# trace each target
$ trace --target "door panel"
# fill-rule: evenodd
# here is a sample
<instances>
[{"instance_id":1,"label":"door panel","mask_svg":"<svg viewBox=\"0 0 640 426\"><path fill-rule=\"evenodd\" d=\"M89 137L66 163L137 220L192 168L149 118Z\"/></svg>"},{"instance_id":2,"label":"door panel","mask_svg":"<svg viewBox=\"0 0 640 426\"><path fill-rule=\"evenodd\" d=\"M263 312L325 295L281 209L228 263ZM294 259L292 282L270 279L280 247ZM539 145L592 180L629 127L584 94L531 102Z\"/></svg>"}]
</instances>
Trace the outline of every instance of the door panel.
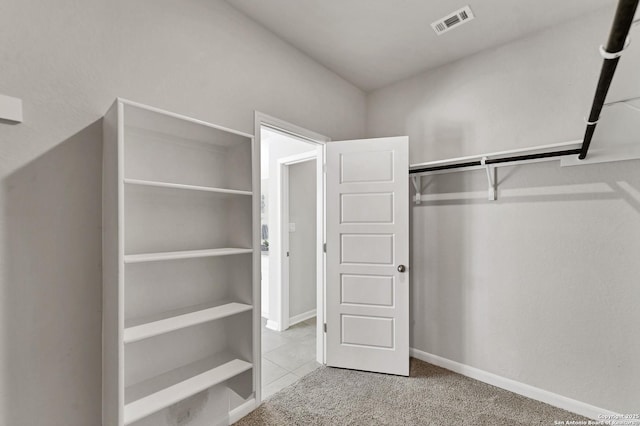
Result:
<instances>
[{"instance_id":1,"label":"door panel","mask_svg":"<svg viewBox=\"0 0 640 426\"><path fill-rule=\"evenodd\" d=\"M393 318L379 318L367 316L341 315L342 321L342 344L348 344L378 348L393 348L394 343L393 334Z\"/></svg>"},{"instance_id":2,"label":"door panel","mask_svg":"<svg viewBox=\"0 0 640 426\"><path fill-rule=\"evenodd\" d=\"M392 150L379 150L378 151L352 152L346 152L342 154L340 158L342 163L340 168L341 176L341 183L364 182L391 182L393 179L394 159Z\"/></svg>"},{"instance_id":3,"label":"door panel","mask_svg":"<svg viewBox=\"0 0 640 426\"><path fill-rule=\"evenodd\" d=\"M355 193L353 194L342 194L341 199L341 224L356 223L393 223L393 193L378 193L374 194L362 193Z\"/></svg>"},{"instance_id":4,"label":"door panel","mask_svg":"<svg viewBox=\"0 0 640 426\"><path fill-rule=\"evenodd\" d=\"M393 306L394 300L394 277L390 276L379 276L363 275L341 274L341 304L367 305L380 306Z\"/></svg>"},{"instance_id":5,"label":"door panel","mask_svg":"<svg viewBox=\"0 0 640 426\"><path fill-rule=\"evenodd\" d=\"M367 140L332 142L326 145L327 162L326 211L327 230L326 279L327 365L331 366L402 375L409 374L409 279L408 272L398 272L398 265L408 266L408 137L395 137Z\"/></svg>"},{"instance_id":6,"label":"door panel","mask_svg":"<svg viewBox=\"0 0 640 426\"><path fill-rule=\"evenodd\" d=\"M342 264L359 264L390 265L393 263L394 248L394 236L391 234L374 235L370 234L343 234L341 237L341 248L340 246Z\"/></svg>"}]
</instances>

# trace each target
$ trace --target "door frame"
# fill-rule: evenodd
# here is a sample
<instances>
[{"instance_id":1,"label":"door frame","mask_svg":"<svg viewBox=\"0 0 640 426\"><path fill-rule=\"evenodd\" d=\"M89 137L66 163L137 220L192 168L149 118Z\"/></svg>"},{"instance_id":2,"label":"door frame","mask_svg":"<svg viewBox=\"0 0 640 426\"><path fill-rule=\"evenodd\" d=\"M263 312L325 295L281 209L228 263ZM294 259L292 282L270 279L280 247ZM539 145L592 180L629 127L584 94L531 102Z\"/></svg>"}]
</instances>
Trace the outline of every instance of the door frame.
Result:
<instances>
[{"instance_id":1,"label":"door frame","mask_svg":"<svg viewBox=\"0 0 640 426\"><path fill-rule=\"evenodd\" d=\"M311 143L317 145L319 154L317 158L318 169L322 171L317 182L318 186L317 197L318 210L321 214L321 220L318 220L317 249L317 279L316 316L317 320L316 329L316 361L324 365L326 361L326 351L324 327L325 317L325 258L324 245L326 241L326 209L325 205L326 183L325 171L326 167L325 143L332 141L329 137L323 135L261 112L254 111L254 137L257 153L254 157L253 170L261 170L260 148L262 143L261 138L261 130L263 126ZM262 402L262 390L261 367L262 354L261 349L261 310L256 305L261 302L260 258L256 257L254 265L254 273L258 275L258 279L254 280L253 297L254 308L253 312L254 328L253 344L254 374L254 386L256 406ZM254 187L259 195L261 184L260 174L256 173L254 180ZM259 203L260 196L256 195L254 202ZM280 206L279 199L275 206ZM254 218L259 222L260 218Z\"/></svg>"},{"instance_id":2,"label":"door frame","mask_svg":"<svg viewBox=\"0 0 640 426\"><path fill-rule=\"evenodd\" d=\"M288 228L289 220L289 167L293 165L316 160L316 195L321 189L321 184L318 182L322 179L323 169L320 161L321 151L321 147L317 146L315 150L278 159L277 180L279 186L280 204L275 214L280 225L280 284L279 288L280 298L275 305L279 305L280 317L279 325L281 330L286 330L290 325L290 306L289 281L290 257L286 255L290 250L290 232ZM321 231L322 228L320 222L323 216L323 206L317 203L316 208L316 227L317 231ZM316 287L319 282L322 282L322 271L316 269ZM318 267L318 244L316 244L316 267ZM316 243L318 238L320 232L316 232ZM316 316L317 318L318 303L316 303Z\"/></svg>"}]
</instances>

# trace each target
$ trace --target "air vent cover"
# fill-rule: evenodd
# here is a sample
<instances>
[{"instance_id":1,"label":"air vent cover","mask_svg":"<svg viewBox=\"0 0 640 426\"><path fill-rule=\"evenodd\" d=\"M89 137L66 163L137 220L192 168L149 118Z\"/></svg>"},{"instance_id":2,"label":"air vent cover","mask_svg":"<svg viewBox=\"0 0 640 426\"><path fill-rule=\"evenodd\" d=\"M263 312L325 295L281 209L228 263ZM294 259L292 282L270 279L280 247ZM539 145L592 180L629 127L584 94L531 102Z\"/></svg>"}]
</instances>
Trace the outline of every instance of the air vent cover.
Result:
<instances>
[{"instance_id":1,"label":"air vent cover","mask_svg":"<svg viewBox=\"0 0 640 426\"><path fill-rule=\"evenodd\" d=\"M432 23L431 25L436 34L440 35L465 23L473 19L474 16L469 6L464 7Z\"/></svg>"}]
</instances>

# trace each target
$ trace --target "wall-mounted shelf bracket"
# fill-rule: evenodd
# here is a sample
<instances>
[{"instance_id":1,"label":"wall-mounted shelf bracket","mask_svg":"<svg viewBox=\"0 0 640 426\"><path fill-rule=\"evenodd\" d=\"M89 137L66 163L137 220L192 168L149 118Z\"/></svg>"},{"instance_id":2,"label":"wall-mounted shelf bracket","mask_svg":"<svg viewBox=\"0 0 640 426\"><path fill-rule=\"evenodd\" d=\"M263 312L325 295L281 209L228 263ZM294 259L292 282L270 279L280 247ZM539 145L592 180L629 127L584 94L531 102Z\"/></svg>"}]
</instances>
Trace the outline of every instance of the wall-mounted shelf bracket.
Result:
<instances>
[{"instance_id":1,"label":"wall-mounted shelf bracket","mask_svg":"<svg viewBox=\"0 0 640 426\"><path fill-rule=\"evenodd\" d=\"M488 200L493 201L497 200L497 167L492 167L485 162L489 159L486 156L481 158L481 164L485 169L488 181Z\"/></svg>"},{"instance_id":2,"label":"wall-mounted shelf bracket","mask_svg":"<svg viewBox=\"0 0 640 426\"><path fill-rule=\"evenodd\" d=\"M422 176L419 175L415 176L411 176L411 180L413 184L415 191L415 203L417 204L421 204L421 177Z\"/></svg>"},{"instance_id":3,"label":"wall-mounted shelf bracket","mask_svg":"<svg viewBox=\"0 0 640 426\"><path fill-rule=\"evenodd\" d=\"M488 182L488 201L497 201L497 169L501 167L540 162L554 161L576 155L580 152L581 140L571 141L498 152L488 153L462 157L438 160L410 165L409 175L416 190L416 204L432 201L443 194L426 194L421 192L431 181L420 181L420 176L485 169Z\"/></svg>"}]
</instances>

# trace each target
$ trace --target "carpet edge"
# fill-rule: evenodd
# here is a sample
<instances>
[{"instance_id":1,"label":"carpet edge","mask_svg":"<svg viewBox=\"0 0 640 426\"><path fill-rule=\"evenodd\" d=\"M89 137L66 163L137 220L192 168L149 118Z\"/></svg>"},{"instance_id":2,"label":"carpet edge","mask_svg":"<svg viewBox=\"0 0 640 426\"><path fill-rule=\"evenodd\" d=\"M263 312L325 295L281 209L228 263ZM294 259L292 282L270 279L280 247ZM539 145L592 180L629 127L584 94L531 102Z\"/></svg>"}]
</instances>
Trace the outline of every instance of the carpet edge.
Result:
<instances>
[{"instance_id":1,"label":"carpet edge","mask_svg":"<svg viewBox=\"0 0 640 426\"><path fill-rule=\"evenodd\" d=\"M520 382L436 355L414 348L410 348L410 356L420 360L449 370L462 375L500 388L531 399L548 404L561 409L595 420L603 420L603 416L620 416L620 414L615 412L598 407L536 387Z\"/></svg>"}]
</instances>

